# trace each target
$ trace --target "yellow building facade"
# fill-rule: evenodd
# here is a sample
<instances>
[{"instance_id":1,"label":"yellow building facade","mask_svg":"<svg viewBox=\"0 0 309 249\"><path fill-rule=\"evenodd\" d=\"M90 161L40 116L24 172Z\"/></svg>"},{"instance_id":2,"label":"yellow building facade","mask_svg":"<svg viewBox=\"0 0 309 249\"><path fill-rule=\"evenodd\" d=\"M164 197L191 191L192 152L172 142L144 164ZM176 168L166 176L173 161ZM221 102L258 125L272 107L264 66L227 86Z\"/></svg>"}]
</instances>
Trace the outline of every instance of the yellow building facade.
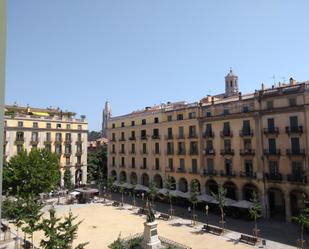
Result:
<instances>
[{"instance_id":1,"label":"yellow building facade","mask_svg":"<svg viewBox=\"0 0 309 249\"><path fill-rule=\"evenodd\" d=\"M208 96L198 102L190 104L185 102L169 103L147 108L122 116L111 118L108 123L109 150L108 155L108 169L109 175L118 181L148 186L150 182L154 182L158 188L164 188L164 183L167 177L172 177L175 183L176 190L186 193L190 193L190 185L193 179L198 181L201 194L210 194L217 191L219 185L223 185L227 190L227 197L236 201L252 199L252 191L257 193L262 203L264 216L290 220L291 216L297 213L297 204L303 194L309 197L309 189L307 181L308 171L309 135L309 82L296 83L291 77L289 84L282 84L268 88L262 85L261 89L249 94L242 95L238 90L238 78L231 70L225 78L226 89L225 93L214 96Z\"/></svg>"},{"instance_id":2,"label":"yellow building facade","mask_svg":"<svg viewBox=\"0 0 309 249\"><path fill-rule=\"evenodd\" d=\"M67 112L60 111L62 110L50 108L46 109L27 107L21 107L16 105L10 106L5 106L4 131L4 155L7 161L21 150L25 148L28 152L32 149L37 148L45 148L58 155L61 169L61 183L63 186L63 175L66 168L70 169L72 176L72 183L78 185L87 183L87 148L88 124L84 116L79 119L75 118L75 113Z\"/></svg>"}]
</instances>

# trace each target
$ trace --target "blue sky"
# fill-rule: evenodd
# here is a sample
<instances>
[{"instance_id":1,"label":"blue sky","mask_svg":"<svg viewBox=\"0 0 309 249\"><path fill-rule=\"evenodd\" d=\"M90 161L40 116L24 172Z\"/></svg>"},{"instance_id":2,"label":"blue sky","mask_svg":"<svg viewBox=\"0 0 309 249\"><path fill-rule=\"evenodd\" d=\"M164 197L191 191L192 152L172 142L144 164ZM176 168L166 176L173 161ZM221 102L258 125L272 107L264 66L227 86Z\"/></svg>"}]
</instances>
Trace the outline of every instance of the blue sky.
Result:
<instances>
[{"instance_id":1,"label":"blue sky","mask_svg":"<svg viewBox=\"0 0 309 249\"><path fill-rule=\"evenodd\" d=\"M231 66L238 75L240 90L244 93L260 88L261 83L273 84L272 76L276 75L276 81L282 81L292 76L298 81L309 80L309 21L308 16L309 0L284 1L280 0L219 0L215 1L197 0L192 1L184 0L64 0L10 0L8 14L8 39L6 89L6 103L11 104L15 101L20 104L42 107L53 106L87 115L90 130L99 130L101 125L101 115L105 100L110 100L114 115L121 115L154 104L170 101L186 100L190 102L196 101L209 94L216 94L224 91L224 77Z\"/></svg>"}]
</instances>

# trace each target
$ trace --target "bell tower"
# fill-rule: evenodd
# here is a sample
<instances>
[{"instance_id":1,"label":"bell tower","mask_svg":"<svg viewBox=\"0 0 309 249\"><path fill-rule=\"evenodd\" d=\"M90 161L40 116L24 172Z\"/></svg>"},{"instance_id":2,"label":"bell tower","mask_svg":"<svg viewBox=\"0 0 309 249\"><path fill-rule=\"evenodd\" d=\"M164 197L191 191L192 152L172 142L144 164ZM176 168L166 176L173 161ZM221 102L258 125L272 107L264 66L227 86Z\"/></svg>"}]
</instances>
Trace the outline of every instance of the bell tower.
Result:
<instances>
[{"instance_id":1,"label":"bell tower","mask_svg":"<svg viewBox=\"0 0 309 249\"><path fill-rule=\"evenodd\" d=\"M229 72L225 77L225 96L228 97L239 94L238 93L238 77L237 75L233 73L232 68L231 67Z\"/></svg>"}]
</instances>

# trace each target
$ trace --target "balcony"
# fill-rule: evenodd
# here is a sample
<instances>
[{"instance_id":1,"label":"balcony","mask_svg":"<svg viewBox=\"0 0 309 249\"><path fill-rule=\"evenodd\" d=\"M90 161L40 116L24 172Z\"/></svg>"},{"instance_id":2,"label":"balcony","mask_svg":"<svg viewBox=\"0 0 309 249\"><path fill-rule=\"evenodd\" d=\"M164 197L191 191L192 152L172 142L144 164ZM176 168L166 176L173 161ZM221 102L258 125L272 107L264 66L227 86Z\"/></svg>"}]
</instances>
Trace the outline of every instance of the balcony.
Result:
<instances>
[{"instance_id":1,"label":"balcony","mask_svg":"<svg viewBox=\"0 0 309 249\"><path fill-rule=\"evenodd\" d=\"M166 153L168 155L174 155L174 151L172 150L167 150Z\"/></svg>"},{"instance_id":2,"label":"balcony","mask_svg":"<svg viewBox=\"0 0 309 249\"><path fill-rule=\"evenodd\" d=\"M76 142L76 144L80 144L83 143L83 139L78 139Z\"/></svg>"},{"instance_id":3,"label":"balcony","mask_svg":"<svg viewBox=\"0 0 309 249\"><path fill-rule=\"evenodd\" d=\"M82 155L82 151L77 151L75 155L77 156L81 156Z\"/></svg>"},{"instance_id":4,"label":"balcony","mask_svg":"<svg viewBox=\"0 0 309 249\"><path fill-rule=\"evenodd\" d=\"M165 140L172 140L173 139L173 135L172 134L168 134L165 138L167 139Z\"/></svg>"},{"instance_id":5,"label":"balcony","mask_svg":"<svg viewBox=\"0 0 309 249\"><path fill-rule=\"evenodd\" d=\"M234 149L222 149L220 154L223 155L234 155Z\"/></svg>"},{"instance_id":6,"label":"balcony","mask_svg":"<svg viewBox=\"0 0 309 249\"><path fill-rule=\"evenodd\" d=\"M239 136L242 137L252 137L253 136L253 132L252 129L243 129L239 131Z\"/></svg>"},{"instance_id":7,"label":"balcony","mask_svg":"<svg viewBox=\"0 0 309 249\"><path fill-rule=\"evenodd\" d=\"M142 140L147 140L148 136L147 135L143 135L139 138Z\"/></svg>"},{"instance_id":8,"label":"balcony","mask_svg":"<svg viewBox=\"0 0 309 249\"><path fill-rule=\"evenodd\" d=\"M196 169L193 170L192 168L190 171L189 169L189 173L192 174L199 174L198 170Z\"/></svg>"},{"instance_id":9,"label":"balcony","mask_svg":"<svg viewBox=\"0 0 309 249\"><path fill-rule=\"evenodd\" d=\"M279 133L279 129L278 127L274 127L272 128L265 128L264 127L263 132L266 136L269 135L276 135L276 137Z\"/></svg>"},{"instance_id":10,"label":"balcony","mask_svg":"<svg viewBox=\"0 0 309 249\"><path fill-rule=\"evenodd\" d=\"M185 137L182 133L182 135L178 135L177 139L180 140L185 139Z\"/></svg>"},{"instance_id":11,"label":"balcony","mask_svg":"<svg viewBox=\"0 0 309 249\"><path fill-rule=\"evenodd\" d=\"M72 152L70 151L65 151L64 155L65 153L65 156L71 156Z\"/></svg>"},{"instance_id":12,"label":"balcony","mask_svg":"<svg viewBox=\"0 0 309 249\"><path fill-rule=\"evenodd\" d=\"M225 177L236 177L236 172L234 171L225 171L221 170L220 172L220 176Z\"/></svg>"},{"instance_id":13,"label":"balcony","mask_svg":"<svg viewBox=\"0 0 309 249\"><path fill-rule=\"evenodd\" d=\"M225 137L233 137L233 135L232 131L221 131L220 134L220 136L224 138Z\"/></svg>"},{"instance_id":14,"label":"balcony","mask_svg":"<svg viewBox=\"0 0 309 249\"><path fill-rule=\"evenodd\" d=\"M156 140L159 139L160 139L160 135L152 135L152 139Z\"/></svg>"},{"instance_id":15,"label":"balcony","mask_svg":"<svg viewBox=\"0 0 309 249\"><path fill-rule=\"evenodd\" d=\"M143 165L139 167L141 168L140 169L146 170L147 168L148 167Z\"/></svg>"},{"instance_id":16,"label":"balcony","mask_svg":"<svg viewBox=\"0 0 309 249\"><path fill-rule=\"evenodd\" d=\"M197 139L197 135L195 134L189 134L188 139Z\"/></svg>"},{"instance_id":17,"label":"balcony","mask_svg":"<svg viewBox=\"0 0 309 249\"><path fill-rule=\"evenodd\" d=\"M144 155L147 155L148 154L147 151L143 151L143 149L140 153Z\"/></svg>"},{"instance_id":18,"label":"balcony","mask_svg":"<svg viewBox=\"0 0 309 249\"><path fill-rule=\"evenodd\" d=\"M303 132L303 126L287 126L286 128L286 132L288 135L293 134L302 134Z\"/></svg>"},{"instance_id":19,"label":"balcony","mask_svg":"<svg viewBox=\"0 0 309 249\"><path fill-rule=\"evenodd\" d=\"M280 156L281 154L281 153L280 149L264 149L264 155L269 156Z\"/></svg>"},{"instance_id":20,"label":"balcony","mask_svg":"<svg viewBox=\"0 0 309 249\"><path fill-rule=\"evenodd\" d=\"M282 174L280 173L275 173L277 174L271 173L265 173L265 178L270 181L276 181L281 182L282 180Z\"/></svg>"},{"instance_id":21,"label":"balcony","mask_svg":"<svg viewBox=\"0 0 309 249\"><path fill-rule=\"evenodd\" d=\"M215 155L215 149L211 148L208 148L204 149L204 154L209 156L214 155Z\"/></svg>"},{"instance_id":22,"label":"balcony","mask_svg":"<svg viewBox=\"0 0 309 249\"><path fill-rule=\"evenodd\" d=\"M207 131L203 133L203 137L206 138L214 138L214 132L210 131Z\"/></svg>"},{"instance_id":23,"label":"balcony","mask_svg":"<svg viewBox=\"0 0 309 249\"><path fill-rule=\"evenodd\" d=\"M82 163L80 162L76 162L75 166L77 167L81 167L82 165Z\"/></svg>"},{"instance_id":24,"label":"balcony","mask_svg":"<svg viewBox=\"0 0 309 249\"><path fill-rule=\"evenodd\" d=\"M203 175L206 176L217 176L217 174L218 174L216 170L211 170L203 169L202 172Z\"/></svg>"},{"instance_id":25,"label":"balcony","mask_svg":"<svg viewBox=\"0 0 309 249\"><path fill-rule=\"evenodd\" d=\"M135 141L136 139L136 137L134 136L132 136L130 137L129 138L130 141Z\"/></svg>"},{"instance_id":26,"label":"balcony","mask_svg":"<svg viewBox=\"0 0 309 249\"><path fill-rule=\"evenodd\" d=\"M116 142L116 138L112 138L108 141L112 142Z\"/></svg>"},{"instance_id":27,"label":"balcony","mask_svg":"<svg viewBox=\"0 0 309 249\"><path fill-rule=\"evenodd\" d=\"M181 167L177 168L177 173L186 173L186 171L185 167Z\"/></svg>"},{"instance_id":28,"label":"balcony","mask_svg":"<svg viewBox=\"0 0 309 249\"><path fill-rule=\"evenodd\" d=\"M287 180L292 183L301 184L307 184L307 177L305 176L297 175L289 174L291 175L287 175Z\"/></svg>"},{"instance_id":29,"label":"balcony","mask_svg":"<svg viewBox=\"0 0 309 249\"><path fill-rule=\"evenodd\" d=\"M246 149L242 150L241 148L240 153L240 155L243 156L248 156L246 155L250 156L254 156L255 154L255 150L253 149Z\"/></svg>"},{"instance_id":30,"label":"balcony","mask_svg":"<svg viewBox=\"0 0 309 249\"><path fill-rule=\"evenodd\" d=\"M119 153L120 154L125 154L125 151L124 150L120 150Z\"/></svg>"},{"instance_id":31,"label":"balcony","mask_svg":"<svg viewBox=\"0 0 309 249\"><path fill-rule=\"evenodd\" d=\"M17 137L15 141L17 144L23 144L24 142L24 138L22 137Z\"/></svg>"},{"instance_id":32,"label":"balcony","mask_svg":"<svg viewBox=\"0 0 309 249\"><path fill-rule=\"evenodd\" d=\"M117 151L113 150L109 153L114 154L116 154L116 152Z\"/></svg>"},{"instance_id":33,"label":"balcony","mask_svg":"<svg viewBox=\"0 0 309 249\"><path fill-rule=\"evenodd\" d=\"M256 178L256 172L247 171L243 172L245 171L240 171L239 174L240 177L254 179Z\"/></svg>"},{"instance_id":34,"label":"balcony","mask_svg":"<svg viewBox=\"0 0 309 249\"><path fill-rule=\"evenodd\" d=\"M305 150L303 149L287 149L286 152L287 155L290 156L305 156Z\"/></svg>"},{"instance_id":35,"label":"balcony","mask_svg":"<svg viewBox=\"0 0 309 249\"><path fill-rule=\"evenodd\" d=\"M164 170L167 172L174 172L176 170L172 167L168 167Z\"/></svg>"},{"instance_id":36,"label":"balcony","mask_svg":"<svg viewBox=\"0 0 309 249\"><path fill-rule=\"evenodd\" d=\"M134 155L136 152L131 150L129 153L130 154Z\"/></svg>"},{"instance_id":37,"label":"balcony","mask_svg":"<svg viewBox=\"0 0 309 249\"><path fill-rule=\"evenodd\" d=\"M39 141L39 139L34 139L30 141L30 144L33 145L37 145Z\"/></svg>"},{"instance_id":38,"label":"balcony","mask_svg":"<svg viewBox=\"0 0 309 249\"><path fill-rule=\"evenodd\" d=\"M152 169L156 171L159 171L160 169L160 167L158 166L153 166L153 168Z\"/></svg>"},{"instance_id":39,"label":"balcony","mask_svg":"<svg viewBox=\"0 0 309 249\"><path fill-rule=\"evenodd\" d=\"M127 140L123 137L119 139L120 142L125 141Z\"/></svg>"},{"instance_id":40,"label":"balcony","mask_svg":"<svg viewBox=\"0 0 309 249\"><path fill-rule=\"evenodd\" d=\"M184 150L178 150L177 154L180 155L186 155L186 151Z\"/></svg>"},{"instance_id":41,"label":"balcony","mask_svg":"<svg viewBox=\"0 0 309 249\"><path fill-rule=\"evenodd\" d=\"M198 150L190 150L190 155L198 155Z\"/></svg>"},{"instance_id":42,"label":"balcony","mask_svg":"<svg viewBox=\"0 0 309 249\"><path fill-rule=\"evenodd\" d=\"M48 139L44 141L45 146L47 144L51 144L52 143L51 139Z\"/></svg>"}]
</instances>

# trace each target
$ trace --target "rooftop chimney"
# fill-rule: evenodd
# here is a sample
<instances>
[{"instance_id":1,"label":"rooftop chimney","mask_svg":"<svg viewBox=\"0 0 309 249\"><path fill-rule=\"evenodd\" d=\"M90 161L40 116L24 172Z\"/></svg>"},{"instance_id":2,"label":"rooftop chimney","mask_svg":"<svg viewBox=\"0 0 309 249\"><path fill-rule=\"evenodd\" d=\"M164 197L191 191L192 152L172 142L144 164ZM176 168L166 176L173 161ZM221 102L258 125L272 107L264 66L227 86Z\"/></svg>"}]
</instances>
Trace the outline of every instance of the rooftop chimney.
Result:
<instances>
[{"instance_id":1,"label":"rooftop chimney","mask_svg":"<svg viewBox=\"0 0 309 249\"><path fill-rule=\"evenodd\" d=\"M290 85L296 85L296 79L295 81L292 77L289 79Z\"/></svg>"}]
</instances>

